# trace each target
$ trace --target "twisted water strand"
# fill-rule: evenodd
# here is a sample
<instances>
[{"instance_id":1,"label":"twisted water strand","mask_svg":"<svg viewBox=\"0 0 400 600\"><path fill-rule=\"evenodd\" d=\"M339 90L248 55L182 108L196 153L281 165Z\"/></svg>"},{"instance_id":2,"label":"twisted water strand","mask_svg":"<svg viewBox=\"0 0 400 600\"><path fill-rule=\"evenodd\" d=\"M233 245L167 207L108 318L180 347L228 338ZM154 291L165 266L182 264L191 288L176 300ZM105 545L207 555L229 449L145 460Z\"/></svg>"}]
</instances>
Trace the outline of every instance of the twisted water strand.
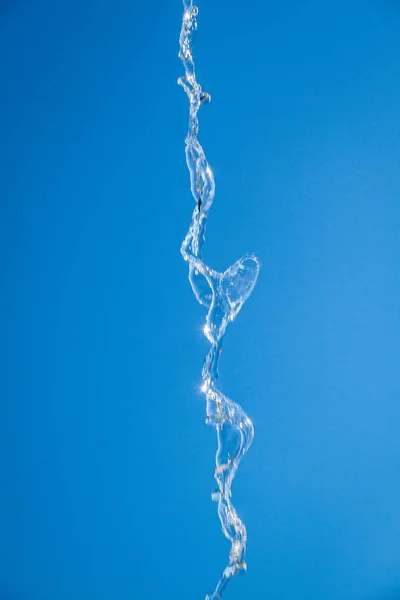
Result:
<instances>
[{"instance_id":1,"label":"twisted water strand","mask_svg":"<svg viewBox=\"0 0 400 600\"><path fill-rule=\"evenodd\" d=\"M198 11L192 0L183 0L184 8L180 38L180 49L179 56L183 62L185 73L178 81L188 95L190 107L189 128L186 140L186 159L190 174L191 190L196 204L189 229L181 247L181 253L189 265L189 280L196 298L208 311L203 332L212 346L203 363L202 373L203 383L202 390L206 397L206 422L216 428L218 444L214 477L219 488L211 495L218 504L218 512L224 534L231 542L229 561L218 582L215 591L205 600L219 600L230 578L235 575L246 570L244 559L247 537L246 530L231 501L231 485L241 459L251 444L254 434L253 424L241 407L219 391L216 385L218 374L218 363L222 348L222 343L228 323L234 319L254 288L259 273L259 264L255 255L246 255L221 274L207 266L202 259L202 251L205 239L205 225L215 194L215 184L212 171L206 159L204 151L197 138L199 127L198 112L201 105L210 101L210 95L203 92L196 78L191 46L193 33L197 27L196 19Z\"/></svg>"}]
</instances>

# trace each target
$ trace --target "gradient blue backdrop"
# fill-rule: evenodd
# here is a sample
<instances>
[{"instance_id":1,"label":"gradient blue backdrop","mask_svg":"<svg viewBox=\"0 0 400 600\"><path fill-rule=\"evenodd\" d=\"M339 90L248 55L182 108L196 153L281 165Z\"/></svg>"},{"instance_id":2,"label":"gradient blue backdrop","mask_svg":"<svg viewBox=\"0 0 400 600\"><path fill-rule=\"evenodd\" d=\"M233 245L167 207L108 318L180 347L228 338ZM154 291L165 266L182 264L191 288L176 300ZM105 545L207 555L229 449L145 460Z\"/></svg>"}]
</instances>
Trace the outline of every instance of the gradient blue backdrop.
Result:
<instances>
[{"instance_id":1,"label":"gradient blue backdrop","mask_svg":"<svg viewBox=\"0 0 400 600\"><path fill-rule=\"evenodd\" d=\"M204 425L204 402L199 390L201 363L208 346L200 331L204 315L191 293L179 248L193 210L183 145L187 124L187 99L175 82L182 70L177 57L181 1L95 0L2 0L0 7L0 61L2 321L1 401L0 600L200 600L215 584L229 552L212 501L215 432ZM256 251L263 264L255 292L228 333L221 368L222 388L253 417L257 435L234 484L237 507L249 528L248 574L229 585L226 600L394 600L400 598L400 157L400 4L394 0L284 1L201 0L196 50L199 79L214 101L201 111L201 138L216 176L217 196L209 219L206 260L220 270L248 251Z\"/></svg>"}]
</instances>

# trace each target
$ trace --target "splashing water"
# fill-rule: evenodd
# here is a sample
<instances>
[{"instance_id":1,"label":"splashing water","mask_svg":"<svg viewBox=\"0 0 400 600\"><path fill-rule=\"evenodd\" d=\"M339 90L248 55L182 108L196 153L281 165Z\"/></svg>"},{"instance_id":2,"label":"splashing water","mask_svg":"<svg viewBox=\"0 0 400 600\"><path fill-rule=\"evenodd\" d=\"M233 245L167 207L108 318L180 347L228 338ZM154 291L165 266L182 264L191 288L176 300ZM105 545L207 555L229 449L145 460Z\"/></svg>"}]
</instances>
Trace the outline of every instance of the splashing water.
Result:
<instances>
[{"instance_id":1,"label":"splashing water","mask_svg":"<svg viewBox=\"0 0 400 600\"><path fill-rule=\"evenodd\" d=\"M203 332L212 346L203 362L202 375L203 383L202 390L206 397L206 422L216 428L218 444L214 476L219 488L212 493L212 499L218 502L218 512L224 534L231 542L229 561L218 582L215 591L205 600L219 600L230 578L246 570L244 559L247 537L246 529L239 517L231 501L231 485L242 457L248 449L254 436L253 424L241 407L219 391L216 385L219 358L222 350L222 343L228 323L234 319L253 290L259 271L259 264L255 255L245 255L221 274L207 266L202 259L202 251L205 240L205 227L209 211L215 195L215 184L212 171L206 159L204 151L197 138L199 126L198 113L200 106L210 101L210 95L203 92L196 78L191 46L193 33L197 28L198 9L191 0L183 0L184 8L180 38L180 57L184 65L185 75L178 80L188 96L190 105L189 128L186 140L186 159L190 174L191 191L196 203L189 229L181 247L181 253L189 265L189 280L196 298L208 311Z\"/></svg>"}]
</instances>

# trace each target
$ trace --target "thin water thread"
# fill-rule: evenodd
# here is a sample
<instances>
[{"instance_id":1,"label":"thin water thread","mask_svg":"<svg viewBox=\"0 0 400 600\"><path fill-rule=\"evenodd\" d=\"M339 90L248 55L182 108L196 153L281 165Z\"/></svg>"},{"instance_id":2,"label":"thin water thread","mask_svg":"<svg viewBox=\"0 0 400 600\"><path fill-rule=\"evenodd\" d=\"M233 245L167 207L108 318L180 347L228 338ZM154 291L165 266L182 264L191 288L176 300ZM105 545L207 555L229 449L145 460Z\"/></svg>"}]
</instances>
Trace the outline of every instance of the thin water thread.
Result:
<instances>
[{"instance_id":1,"label":"thin water thread","mask_svg":"<svg viewBox=\"0 0 400 600\"><path fill-rule=\"evenodd\" d=\"M254 434L253 424L242 408L227 397L217 388L218 364L222 349L222 342L228 325L236 316L252 292L259 273L259 261L253 254L245 255L222 273L211 269L202 259L207 217L215 195L215 183L213 173L208 163L203 149L197 138L199 127L198 112L201 105L208 103L211 99L210 95L204 92L196 79L192 48L193 33L197 28L198 7L191 0L183 0L184 10L180 35L180 56L186 74L177 81L184 88L189 100L189 127L185 142L186 160L190 175L191 191L196 204L188 231L181 246L182 256L189 266L189 280L196 299L208 310L203 331L211 346L202 366L202 391L206 398L206 423L216 427L218 445L216 455L216 466L214 474L218 489L212 493L212 499L218 503L218 511L223 533L231 542L229 560L212 594L206 596L206 600L219 600L229 580L234 576L246 570L245 555L247 539L247 532L231 501L231 486L241 459L251 445Z\"/></svg>"}]
</instances>

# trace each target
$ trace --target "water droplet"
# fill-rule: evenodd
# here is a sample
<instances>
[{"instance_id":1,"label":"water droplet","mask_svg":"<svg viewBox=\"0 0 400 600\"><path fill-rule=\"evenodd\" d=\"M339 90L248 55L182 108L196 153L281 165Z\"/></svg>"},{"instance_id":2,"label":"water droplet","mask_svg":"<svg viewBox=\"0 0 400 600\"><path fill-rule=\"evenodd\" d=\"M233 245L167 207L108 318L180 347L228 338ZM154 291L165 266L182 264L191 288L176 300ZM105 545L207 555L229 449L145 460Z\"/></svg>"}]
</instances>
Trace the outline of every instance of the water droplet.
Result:
<instances>
[{"instance_id":1,"label":"water droplet","mask_svg":"<svg viewBox=\"0 0 400 600\"><path fill-rule=\"evenodd\" d=\"M209 104L211 101L211 95L207 93L203 92L202 92L200 96L200 103L203 104Z\"/></svg>"},{"instance_id":2,"label":"water droplet","mask_svg":"<svg viewBox=\"0 0 400 600\"><path fill-rule=\"evenodd\" d=\"M212 501L217 502L219 502L220 498L220 494L219 490L213 490L211 494L211 497Z\"/></svg>"}]
</instances>

